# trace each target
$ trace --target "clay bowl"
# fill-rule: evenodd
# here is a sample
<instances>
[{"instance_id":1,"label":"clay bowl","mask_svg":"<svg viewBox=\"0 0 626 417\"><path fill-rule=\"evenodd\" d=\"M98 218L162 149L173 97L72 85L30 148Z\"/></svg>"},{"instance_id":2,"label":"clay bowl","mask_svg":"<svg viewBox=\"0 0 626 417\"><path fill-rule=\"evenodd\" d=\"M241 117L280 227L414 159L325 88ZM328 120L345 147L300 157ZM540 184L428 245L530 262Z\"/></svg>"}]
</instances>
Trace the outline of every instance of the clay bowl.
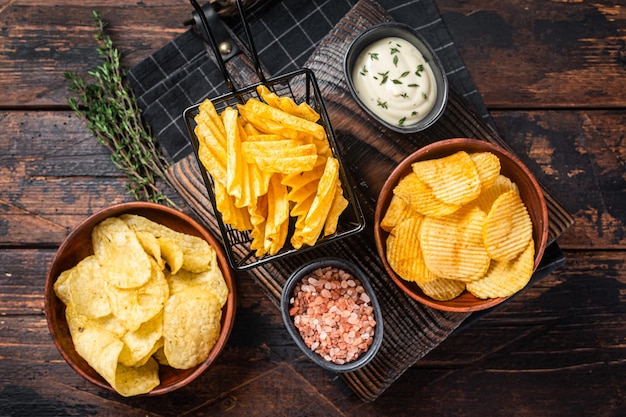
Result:
<instances>
[{"instance_id":1,"label":"clay bowl","mask_svg":"<svg viewBox=\"0 0 626 417\"><path fill-rule=\"evenodd\" d=\"M339 373L353 371L363 367L372 360L381 346L383 335L383 323L382 312L374 291L368 279L358 267L349 261L339 258L329 257L314 260L304 265L292 273L283 288L281 300L281 314L286 327L289 333L298 346L308 358L321 367L329 371ZM376 322L372 343L365 352L361 353L356 359L340 364L329 361L313 350L305 343L298 329L294 323L294 319L289 313L292 298L297 285L305 278L309 277L318 268L333 267L347 272L360 281L370 299L370 304L373 308L374 318Z\"/></svg>"},{"instance_id":2,"label":"clay bowl","mask_svg":"<svg viewBox=\"0 0 626 417\"><path fill-rule=\"evenodd\" d=\"M218 262L229 290L229 296L223 308L221 324L222 330L218 340L205 361L193 368L181 370L161 365L159 373L160 384L150 392L142 395L151 396L165 394L187 385L201 374L213 363L225 346L234 323L236 303L236 290L234 278L220 244L205 228L188 216L174 209L158 204L142 202L131 202L112 206L94 214L85 220L74 229L60 246L53 260L47 276L45 287L45 311L50 333L58 350L69 365L80 375L97 386L114 392L113 388L75 351L65 316L65 305L55 294L53 286L61 272L74 266L85 257L92 254L91 234L93 227L106 218L118 216L126 213L140 215L180 232L201 237L216 249Z\"/></svg>"},{"instance_id":3,"label":"clay bowl","mask_svg":"<svg viewBox=\"0 0 626 417\"><path fill-rule=\"evenodd\" d=\"M430 307L441 310L459 312L470 312L482 310L493 307L503 302L508 298L480 299L466 291L454 299L447 301L438 301L427 296L415 283L406 281L400 278L389 265L386 256L386 241L388 233L380 228L380 223L387 209L393 193L393 189L400 180L411 171L411 164L418 161L438 158L450 155L458 151L477 152L489 151L498 156L501 163L501 174L506 176L518 185L521 197L527 208L533 224L533 237L535 244L535 257L534 268L536 269L540 262L547 244L548 232L548 212L542 189L529 169L515 156L503 148L482 140L463 138L457 138L439 141L421 148L403 160L392 172L380 192L375 213L374 233L377 250L386 270L396 284L407 294L412 298Z\"/></svg>"}]
</instances>

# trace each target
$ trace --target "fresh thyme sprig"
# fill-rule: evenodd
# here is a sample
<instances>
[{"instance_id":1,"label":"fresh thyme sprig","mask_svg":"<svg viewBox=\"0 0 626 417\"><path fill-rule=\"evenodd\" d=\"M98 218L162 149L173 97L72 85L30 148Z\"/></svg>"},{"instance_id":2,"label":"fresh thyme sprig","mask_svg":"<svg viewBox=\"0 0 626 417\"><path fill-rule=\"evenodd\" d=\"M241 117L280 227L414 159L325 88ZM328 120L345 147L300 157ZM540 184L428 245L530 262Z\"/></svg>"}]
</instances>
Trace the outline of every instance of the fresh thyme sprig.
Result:
<instances>
[{"instance_id":1,"label":"fresh thyme sprig","mask_svg":"<svg viewBox=\"0 0 626 417\"><path fill-rule=\"evenodd\" d=\"M161 179L166 184L170 184L165 174L168 164L159 149L147 126L141 117L141 111L137 104L136 99L126 79L126 73L121 63L121 54L105 31L106 23L101 18L100 13L93 11L92 16L97 33L94 37L98 41L97 52L104 62L94 70L88 72L95 82L89 84L75 72L67 72L63 75L69 82L69 90L78 97L68 97L68 104L77 116L85 120L88 128L96 137L99 143L109 149L113 163L124 172L129 180L127 191L137 199L167 204L171 206L176 205L160 191L156 184L157 179Z\"/></svg>"}]
</instances>

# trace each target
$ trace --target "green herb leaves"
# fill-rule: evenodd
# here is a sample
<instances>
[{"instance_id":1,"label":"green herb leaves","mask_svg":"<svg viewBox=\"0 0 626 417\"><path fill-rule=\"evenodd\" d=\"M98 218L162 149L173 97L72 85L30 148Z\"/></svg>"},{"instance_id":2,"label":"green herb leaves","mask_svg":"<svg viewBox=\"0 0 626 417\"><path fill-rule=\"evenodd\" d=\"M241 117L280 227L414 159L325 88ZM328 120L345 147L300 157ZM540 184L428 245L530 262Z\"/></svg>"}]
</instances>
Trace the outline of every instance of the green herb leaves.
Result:
<instances>
[{"instance_id":1,"label":"green herb leaves","mask_svg":"<svg viewBox=\"0 0 626 417\"><path fill-rule=\"evenodd\" d=\"M94 26L97 30L95 37L98 43L97 52L104 62L94 70L87 72L94 82L89 84L75 72L66 72L63 77L69 81L69 91L77 95L67 99L69 105L76 115L86 121L88 129L95 135L97 140L111 152L111 158L116 167L122 170L129 180L127 191L137 199L155 202L163 202L175 206L158 188L156 184L157 178L169 185L165 172L168 165L157 146L141 116L141 110L138 106L132 91L125 78L126 74L121 63L121 53L114 47L112 40L103 32L106 24L95 10L92 15Z\"/></svg>"}]
</instances>

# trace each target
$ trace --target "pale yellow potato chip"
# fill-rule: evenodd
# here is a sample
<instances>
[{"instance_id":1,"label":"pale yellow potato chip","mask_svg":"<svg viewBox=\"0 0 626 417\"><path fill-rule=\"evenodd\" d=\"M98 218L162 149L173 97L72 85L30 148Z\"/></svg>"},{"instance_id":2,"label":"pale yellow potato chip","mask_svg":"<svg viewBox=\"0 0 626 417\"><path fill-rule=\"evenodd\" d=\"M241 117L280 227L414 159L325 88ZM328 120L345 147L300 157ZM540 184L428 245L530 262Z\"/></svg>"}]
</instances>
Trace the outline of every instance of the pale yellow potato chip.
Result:
<instances>
[{"instance_id":1,"label":"pale yellow potato chip","mask_svg":"<svg viewBox=\"0 0 626 417\"><path fill-rule=\"evenodd\" d=\"M93 318L97 318L107 316L112 312L108 297L107 297L105 290L104 272L94 255L85 258L78 263L73 269L71 280L69 286L70 298L78 314L84 315Z\"/></svg>"},{"instance_id":2,"label":"pale yellow potato chip","mask_svg":"<svg viewBox=\"0 0 626 417\"><path fill-rule=\"evenodd\" d=\"M138 395L148 393L160 384L158 363L152 358L148 358L145 364L137 367L128 367L120 363L116 369L115 380L113 387L119 394L125 397L129 397Z\"/></svg>"},{"instance_id":3,"label":"pale yellow potato chip","mask_svg":"<svg viewBox=\"0 0 626 417\"><path fill-rule=\"evenodd\" d=\"M119 217L126 222L134 231L149 231L155 234L156 238L166 237L174 240L182 250L184 255L182 268L192 272L201 272L209 269L216 263L216 253L214 248L206 241L200 237L178 232L173 230L168 227L150 220L142 216L125 214Z\"/></svg>"},{"instance_id":4,"label":"pale yellow potato chip","mask_svg":"<svg viewBox=\"0 0 626 417\"><path fill-rule=\"evenodd\" d=\"M150 232L144 231L137 231L135 233L141 245L147 254L151 256L159 265L161 269L165 266L165 262L161 254L161 248L158 240L154 234Z\"/></svg>"},{"instance_id":5,"label":"pale yellow potato chip","mask_svg":"<svg viewBox=\"0 0 626 417\"><path fill-rule=\"evenodd\" d=\"M503 297L507 297L512 295L524 288L530 280L534 271L534 257L535 253L534 242L531 240L523 251L514 259L507 261L492 261L491 265L485 276L473 282L467 283L467 290L477 297L482 299Z\"/></svg>"},{"instance_id":6,"label":"pale yellow potato chip","mask_svg":"<svg viewBox=\"0 0 626 417\"><path fill-rule=\"evenodd\" d=\"M75 270L72 268L61 272L61 273L55 282L53 286L54 291L58 298L66 305L71 302L70 286L71 280L71 276Z\"/></svg>"},{"instance_id":7,"label":"pale yellow potato chip","mask_svg":"<svg viewBox=\"0 0 626 417\"><path fill-rule=\"evenodd\" d=\"M131 288L138 287L147 282L151 274L150 258L141 245L134 231L129 228L127 224L118 218L112 217L104 220L93 228L92 235L92 243L95 256L101 266L106 271L103 275L111 285L122 288Z\"/></svg>"},{"instance_id":8,"label":"pale yellow potato chip","mask_svg":"<svg viewBox=\"0 0 626 417\"><path fill-rule=\"evenodd\" d=\"M170 296L180 292L191 287L202 287L213 293L218 299L221 306L225 305L229 294L229 290L227 286L222 273L220 269L216 267L204 272L198 273L193 273L182 269L175 274L166 274L166 279L168 282Z\"/></svg>"},{"instance_id":9,"label":"pale yellow potato chip","mask_svg":"<svg viewBox=\"0 0 626 417\"><path fill-rule=\"evenodd\" d=\"M483 276L489 267L490 259L484 245L482 235L483 226L486 216L484 212L475 206L467 206L450 215L441 217L433 217L427 216L423 219L420 231L420 241L426 266L436 275L442 278L461 280L465 282L471 281Z\"/></svg>"},{"instance_id":10,"label":"pale yellow potato chip","mask_svg":"<svg viewBox=\"0 0 626 417\"><path fill-rule=\"evenodd\" d=\"M140 366L146 363L150 357L160 346L159 342L162 338L163 332L162 325L163 319L161 311L151 319L145 322L136 330L127 332L121 337L124 344L123 348L118 359L121 364L128 366Z\"/></svg>"},{"instance_id":11,"label":"pale yellow potato chip","mask_svg":"<svg viewBox=\"0 0 626 417\"><path fill-rule=\"evenodd\" d=\"M137 330L143 323L151 319L160 312L165 302L169 296L169 288L163 272L159 268L155 261L152 261L152 273L150 279L141 287L126 289L108 285L104 288L109 299L112 311L115 316L125 323L126 327L131 331Z\"/></svg>"},{"instance_id":12,"label":"pale yellow potato chip","mask_svg":"<svg viewBox=\"0 0 626 417\"><path fill-rule=\"evenodd\" d=\"M214 294L203 288L189 288L171 296L165 304L163 316L164 353L170 366L179 369L187 369L197 365L206 359L219 337L221 326L221 309L220 302Z\"/></svg>"},{"instance_id":13,"label":"pale yellow potato chip","mask_svg":"<svg viewBox=\"0 0 626 417\"><path fill-rule=\"evenodd\" d=\"M156 239L159 245L162 257L172 273L175 274L182 268L184 260L184 253L182 249L178 244L176 240L170 237L162 236Z\"/></svg>"},{"instance_id":14,"label":"pale yellow potato chip","mask_svg":"<svg viewBox=\"0 0 626 417\"><path fill-rule=\"evenodd\" d=\"M410 217L403 220L394 227L386 242L386 256L389 264L399 277L405 280L420 283L431 281L437 278L425 265L419 240L419 230L424 216L417 214L413 217Z\"/></svg>"},{"instance_id":15,"label":"pale yellow potato chip","mask_svg":"<svg viewBox=\"0 0 626 417\"><path fill-rule=\"evenodd\" d=\"M434 196L445 203L453 205L463 205L475 199L480 193L481 188L480 179L475 165L468 153L464 151L460 151L445 157L415 162L411 165L413 170L420 180L433 190Z\"/></svg>"},{"instance_id":16,"label":"pale yellow potato chip","mask_svg":"<svg viewBox=\"0 0 626 417\"><path fill-rule=\"evenodd\" d=\"M532 222L527 210L519 194L514 191L508 191L499 196L493 204L485 220L483 228L483 234L484 242L487 252L491 258L500 261L504 261L513 259L527 247L528 242L532 240Z\"/></svg>"},{"instance_id":17,"label":"pale yellow potato chip","mask_svg":"<svg viewBox=\"0 0 626 417\"><path fill-rule=\"evenodd\" d=\"M118 365L119 354L123 348L123 343L120 339L110 332L96 325L86 316L77 313L73 307L72 302L66 306L66 318L74 346L77 353L112 386L115 386L115 377Z\"/></svg>"}]
</instances>

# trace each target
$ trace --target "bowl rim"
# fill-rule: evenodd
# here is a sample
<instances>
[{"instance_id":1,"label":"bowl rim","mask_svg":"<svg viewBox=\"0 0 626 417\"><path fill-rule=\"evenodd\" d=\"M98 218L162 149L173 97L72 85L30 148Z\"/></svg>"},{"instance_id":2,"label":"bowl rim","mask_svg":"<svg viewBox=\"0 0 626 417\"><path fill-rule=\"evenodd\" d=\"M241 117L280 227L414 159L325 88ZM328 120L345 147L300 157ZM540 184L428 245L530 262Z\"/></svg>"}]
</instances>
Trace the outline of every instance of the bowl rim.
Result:
<instances>
[{"instance_id":1,"label":"bowl rim","mask_svg":"<svg viewBox=\"0 0 626 417\"><path fill-rule=\"evenodd\" d=\"M381 346L384 332L384 328L382 311L374 290L369 280L360 268L352 262L338 257L322 257L308 262L296 269L290 276L283 287L280 303L281 316L289 334L303 353L311 360L322 368L338 373L350 372L365 366L375 357ZM341 365L324 360L320 355L312 351L303 341L289 313L290 303L296 284L302 280L307 274L319 268L332 266L350 273L361 282L371 300L370 304L373 308L376 321L376 325L373 342L366 351L354 360Z\"/></svg>"},{"instance_id":2,"label":"bowl rim","mask_svg":"<svg viewBox=\"0 0 626 417\"><path fill-rule=\"evenodd\" d=\"M531 184L531 189L538 197L540 208L540 219L541 223L537 228L540 236L533 236L535 243L535 252L533 274L539 265L547 245L548 233L548 212L543 190L535 177L527 166L516 156L510 151L499 145L484 140L472 138L450 138L431 143L417 150L403 159L389 175L380 191L376 207L374 219L374 234L377 251L385 269L394 282L398 286L409 296L420 303L439 310L454 312L472 312L484 310L500 304L512 296L486 299L480 299L468 293L467 297L476 300L474 304L468 304L458 305L457 298L447 301L441 301L435 300L423 294L417 285L401 279L390 266L386 257L386 245L385 241L388 233L380 228L380 222L389 203L393 188L413 162L445 156L469 147L474 151L480 149L496 153L499 158L503 157L511 160L516 167L521 170ZM454 150L444 149L445 147L454 148ZM536 227L533 223L533 232Z\"/></svg>"},{"instance_id":3,"label":"bowl rim","mask_svg":"<svg viewBox=\"0 0 626 417\"><path fill-rule=\"evenodd\" d=\"M375 25L359 34L350 44L344 57L343 67L344 75L349 90L353 98L370 117L385 127L399 133L416 133L431 127L443 114L447 106L449 91L449 82L442 62L438 55L422 35L411 27L403 23L392 21ZM404 126L395 125L384 120L375 114L361 99L357 93L352 78L352 69L357 58L364 48L375 41L390 36L395 36L403 38L415 46L427 59L429 63L434 62L431 66L434 73L438 88L437 94L438 98L435 104L426 116L415 123ZM441 84L437 77L441 76Z\"/></svg>"},{"instance_id":4,"label":"bowl rim","mask_svg":"<svg viewBox=\"0 0 626 417\"><path fill-rule=\"evenodd\" d=\"M182 379L164 387L161 380L159 385L149 392L133 396L137 397L162 395L176 390L186 385L194 380L208 368L217 358L225 346L233 329L236 312L237 291L235 277L227 260L220 242L203 226L189 215L171 207L156 203L139 201L133 201L111 205L95 212L84 219L70 231L57 250L49 266L46 276L44 291L44 311L49 332L57 349L67 364L80 376L97 386L118 394L111 385L99 375L95 377L84 371L79 363L75 362L61 342L52 316L53 300L61 304L61 309L65 312L65 306L55 293L53 287L62 269L57 272L60 256L83 231L83 229L93 223L93 227L103 219L131 212L140 212L146 210L165 213L189 224L191 228L198 232L195 235L204 239L215 249L218 263L229 289L227 301L222 308L222 327L220 335L215 345L211 350L206 360L192 368L180 371L187 373ZM70 337L69 341L74 349L73 342ZM85 361L86 366L91 366Z\"/></svg>"}]
</instances>

